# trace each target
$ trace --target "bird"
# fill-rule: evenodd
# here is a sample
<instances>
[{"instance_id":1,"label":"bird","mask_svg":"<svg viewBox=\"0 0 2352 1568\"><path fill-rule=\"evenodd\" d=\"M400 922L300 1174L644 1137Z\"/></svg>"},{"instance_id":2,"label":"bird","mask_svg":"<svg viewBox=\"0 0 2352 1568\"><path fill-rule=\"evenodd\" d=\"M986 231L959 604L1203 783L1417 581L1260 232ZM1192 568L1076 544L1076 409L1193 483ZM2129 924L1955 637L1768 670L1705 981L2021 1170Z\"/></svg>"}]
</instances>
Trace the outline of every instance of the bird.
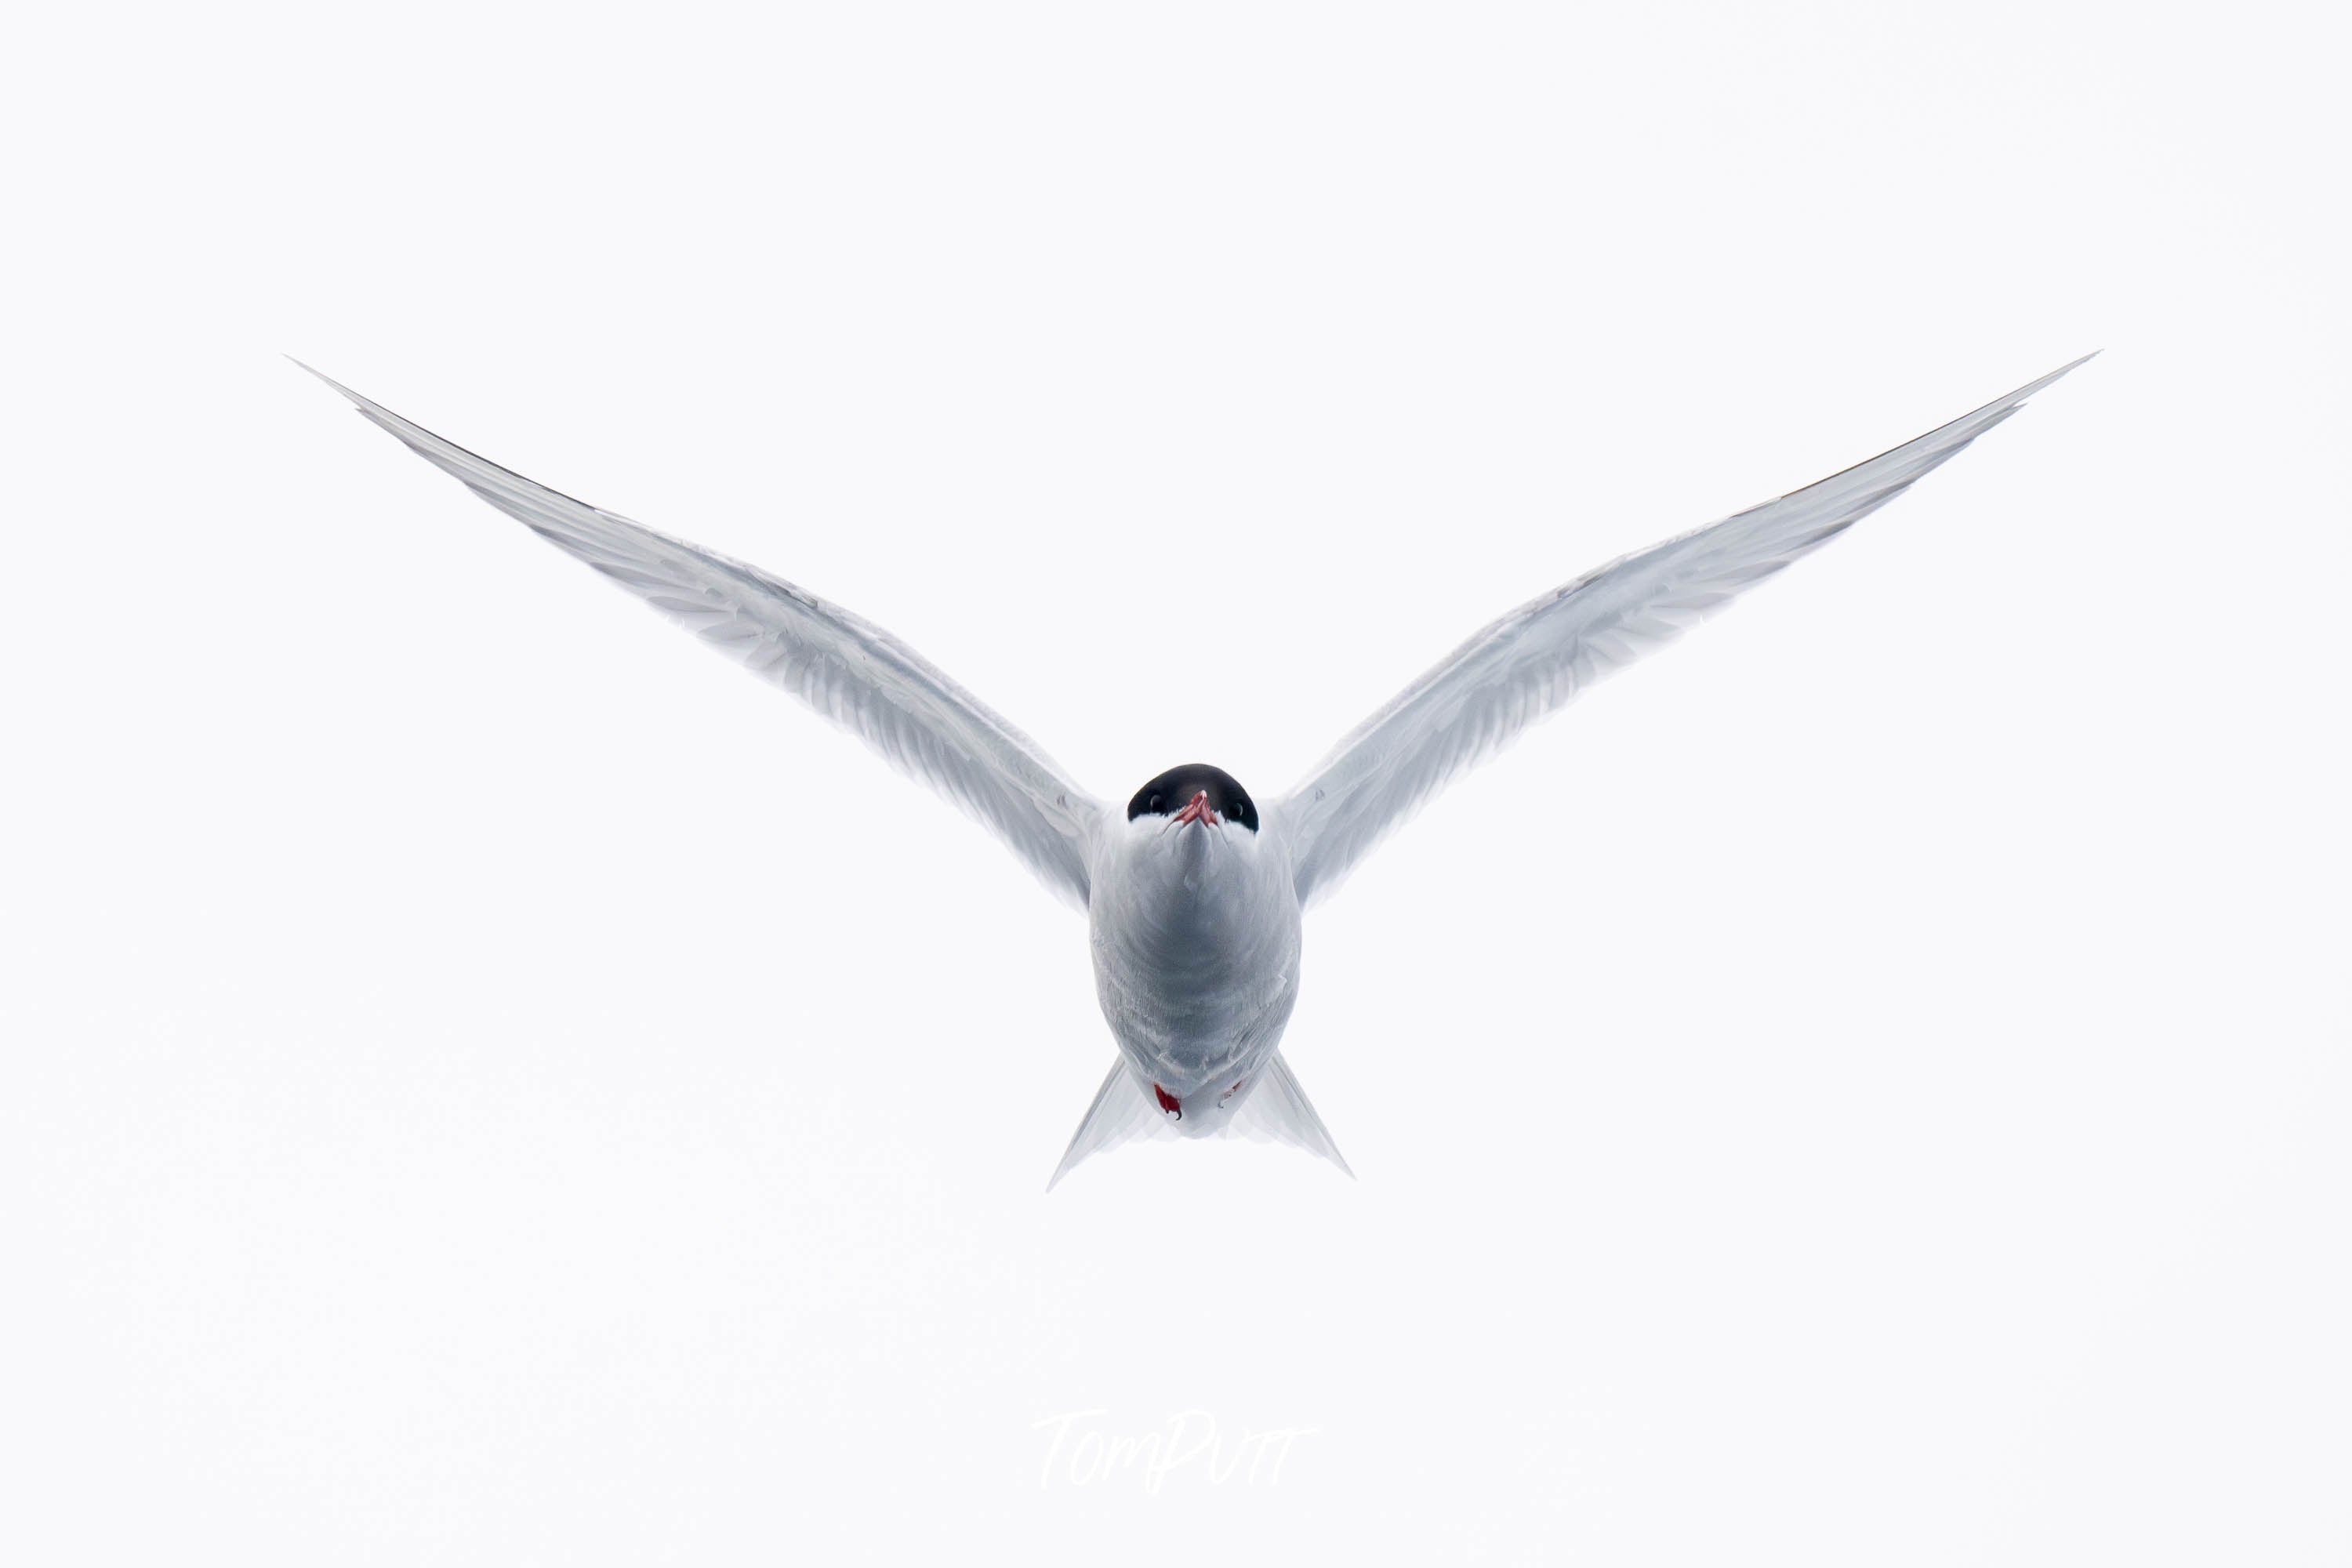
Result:
<instances>
[{"instance_id":1,"label":"bird","mask_svg":"<svg viewBox=\"0 0 2352 1568\"><path fill-rule=\"evenodd\" d=\"M1493 755L1601 679L1663 645L1887 503L2093 355L2086 355L1925 435L1811 485L1604 563L1484 626L1339 741L1290 789L1260 800L1223 767L1194 761L1162 770L1122 801L1088 793L1029 737L889 632L774 574L551 489L448 442L300 363L365 416L490 504L861 740L895 768L949 800L996 837L1051 892L1087 916L1097 994L1116 1056L1050 1179L1049 1191L1087 1158L1139 1141L1240 1137L1294 1147L1354 1174L1280 1049L1299 989L1303 917L1448 784Z\"/></svg>"}]
</instances>

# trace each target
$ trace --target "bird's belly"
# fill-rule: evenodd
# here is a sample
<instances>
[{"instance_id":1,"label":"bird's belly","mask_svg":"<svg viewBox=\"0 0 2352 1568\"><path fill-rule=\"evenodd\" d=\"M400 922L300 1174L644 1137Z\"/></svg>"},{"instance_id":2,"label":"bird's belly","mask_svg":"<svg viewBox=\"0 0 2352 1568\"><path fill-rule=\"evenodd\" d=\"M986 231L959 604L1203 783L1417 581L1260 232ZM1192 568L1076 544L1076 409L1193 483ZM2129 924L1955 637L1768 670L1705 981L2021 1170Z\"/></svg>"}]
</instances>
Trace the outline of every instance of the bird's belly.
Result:
<instances>
[{"instance_id":1,"label":"bird's belly","mask_svg":"<svg viewBox=\"0 0 2352 1568\"><path fill-rule=\"evenodd\" d=\"M1139 1073L1180 1094L1187 1094L1225 1073L1252 1071L1277 1044L1296 1000L1298 984L1298 943L1296 927L1286 931L1231 932L1217 938L1174 942L1097 940L1094 955L1099 1001L1116 1040Z\"/></svg>"}]
</instances>

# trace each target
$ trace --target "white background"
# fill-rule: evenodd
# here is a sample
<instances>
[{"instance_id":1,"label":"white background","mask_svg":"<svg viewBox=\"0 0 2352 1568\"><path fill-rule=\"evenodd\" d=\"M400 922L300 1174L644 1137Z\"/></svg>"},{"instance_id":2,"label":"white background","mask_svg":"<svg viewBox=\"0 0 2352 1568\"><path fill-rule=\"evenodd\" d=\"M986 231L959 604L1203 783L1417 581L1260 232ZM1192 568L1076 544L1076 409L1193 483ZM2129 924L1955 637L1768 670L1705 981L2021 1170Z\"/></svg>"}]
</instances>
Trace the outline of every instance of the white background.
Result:
<instances>
[{"instance_id":1,"label":"white background","mask_svg":"<svg viewBox=\"0 0 2352 1568\"><path fill-rule=\"evenodd\" d=\"M2345 38L2330 6L1869 6L56 7L10 39L5 774L0 1554L22 1563L1585 1562L2342 1563L2352 1548L2345 687ZM1040 1190L1110 1058L1076 921L961 817L432 472L277 356L289 352L530 476L772 568L888 626L998 706L1105 796L1199 757L1267 795L1477 624L1601 560L1861 460L2095 347L2108 351L1896 504L1455 787L1313 918L1289 1055L1361 1179L1258 1145L1146 1146ZM1139 1439L1195 1408L1223 1441L1302 1426L1278 1478L1051 1468L1044 1417Z\"/></svg>"}]
</instances>

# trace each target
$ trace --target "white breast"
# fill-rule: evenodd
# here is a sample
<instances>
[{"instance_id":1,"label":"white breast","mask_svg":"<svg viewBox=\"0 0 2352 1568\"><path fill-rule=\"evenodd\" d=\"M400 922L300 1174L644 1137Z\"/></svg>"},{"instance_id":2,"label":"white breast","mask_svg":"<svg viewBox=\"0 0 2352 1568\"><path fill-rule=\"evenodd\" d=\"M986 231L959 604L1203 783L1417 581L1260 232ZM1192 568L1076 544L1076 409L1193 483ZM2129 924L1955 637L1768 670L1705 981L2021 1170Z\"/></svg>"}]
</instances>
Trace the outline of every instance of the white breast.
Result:
<instances>
[{"instance_id":1,"label":"white breast","mask_svg":"<svg viewBox=\"0 0 2352 1568\"><path fill-rule=\"evenodd\" d=\"M1119 824L1106 837L1099 864L1093 868L1089 913L1094 963L1101 1007L1120 1048L1139 1076L1183 1098L1225 1077L1253 1074L1278 1043L1297 993L1301 918L1286 858L1276 839L1231 825L1171 826L1165 817L1147 816Z\"/></svg>"}]
</instances>

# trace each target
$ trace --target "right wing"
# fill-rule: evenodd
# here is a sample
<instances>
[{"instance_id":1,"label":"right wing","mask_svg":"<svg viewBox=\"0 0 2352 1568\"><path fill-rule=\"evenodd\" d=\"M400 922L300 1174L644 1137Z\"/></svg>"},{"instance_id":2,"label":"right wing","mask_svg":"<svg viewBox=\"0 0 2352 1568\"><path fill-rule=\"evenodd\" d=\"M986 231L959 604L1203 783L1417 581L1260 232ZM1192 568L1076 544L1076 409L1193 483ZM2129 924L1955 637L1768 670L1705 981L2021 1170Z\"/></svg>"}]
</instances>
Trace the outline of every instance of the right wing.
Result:
<instances>
[{"instance_id":1,"label":"right wing","mask_svg":"<svg viewBox=\"0 0 2352 1568\"><path fill-rule=\"evenodd\" d=\"M1076 787L1036 744L889 633L779 578L547 489L466 451L321 375L370 419L498 509L635 594L657 610L857 736L901 772L930 786L994 833L1048 888L1083 910L1089 896L1085 837L1100 805Z\"/></svg>"},{"instance_id":2,"label":"right wing","mask_svg":"<svg viewBox=\"0 0 2352 1568\"><path fill-rule=\"evenodd\" d=\"M1609 563L1513 611L1477 633L1336 746L1307 778L1274 805L1293 845L1296 886L1303 903L1329 891L1385 837L1453 779L1485 760L1599 679L1678 636L1737 595L1886 503L2084 360L2078 360L1956 421L1816 484Z\"/></svg>"}]
</instances>

